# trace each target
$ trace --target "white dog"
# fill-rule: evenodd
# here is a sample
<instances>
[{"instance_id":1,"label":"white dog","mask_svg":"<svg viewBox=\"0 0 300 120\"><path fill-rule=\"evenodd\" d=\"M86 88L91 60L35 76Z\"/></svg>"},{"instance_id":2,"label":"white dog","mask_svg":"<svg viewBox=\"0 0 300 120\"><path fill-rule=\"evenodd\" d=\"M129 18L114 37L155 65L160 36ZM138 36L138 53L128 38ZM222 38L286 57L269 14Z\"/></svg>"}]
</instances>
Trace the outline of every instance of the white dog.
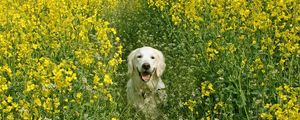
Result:
<instances>
[{"instance_id":1,"label":"white dog","mask_svg":"<svg viewBox=\"0 0 300 120\"><path fill-rule=\"evenodd\" d=\"M140 110L147 116L155 119L159 114L157 107L158 104L166 101L166 93L164 89L165 85L161 79L161 77L165 69L164 55L160 51L150 47L143 47L134 50L129 54L128 59L128 72L130 79L127 84L127 99L129 104L134 106L138 110Z\"/></svg>"}]
</instances>

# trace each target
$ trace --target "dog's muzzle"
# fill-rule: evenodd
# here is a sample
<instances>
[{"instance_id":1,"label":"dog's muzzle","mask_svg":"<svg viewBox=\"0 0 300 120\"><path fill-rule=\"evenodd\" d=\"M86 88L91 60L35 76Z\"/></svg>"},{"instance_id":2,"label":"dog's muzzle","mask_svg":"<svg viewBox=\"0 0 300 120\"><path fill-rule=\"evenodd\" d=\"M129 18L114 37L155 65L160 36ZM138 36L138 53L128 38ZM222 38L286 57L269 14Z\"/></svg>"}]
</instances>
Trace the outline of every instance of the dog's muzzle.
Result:
<instances>
[{"instance_id":1,"label":"dog's muzzle","mask_svg":"<svg viewBox=\"0 0 300 120\"><path fill-rule=\"evenodd\" d=\"M140 76L142 80L146 82L150 80L152 75L151 73L147 72L140 72Z\"/></svg>"},{"instance_id":2,"label":"dog's muzzle","mask_svg":"<svg viewBox=\"0 0 300 120\"><path fill-rule=\"evenodd\" d=\"M147 82L151 79L152 76L156 69L154 68L152 72L151 72L147 70L143 71L144 72L139 72L139 75L142 81Z\"/></svg>"}]
</instances>

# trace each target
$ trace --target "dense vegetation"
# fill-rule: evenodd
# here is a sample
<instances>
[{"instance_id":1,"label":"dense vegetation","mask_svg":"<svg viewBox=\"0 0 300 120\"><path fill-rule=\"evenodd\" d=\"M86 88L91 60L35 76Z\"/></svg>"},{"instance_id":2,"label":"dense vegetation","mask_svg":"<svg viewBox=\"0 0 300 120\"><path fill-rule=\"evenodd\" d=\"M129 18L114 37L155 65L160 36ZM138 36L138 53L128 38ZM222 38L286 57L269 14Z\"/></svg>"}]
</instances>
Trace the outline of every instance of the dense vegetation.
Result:
<instances>
[{"instance_id":1,"label":"dense vegetation","mask_svg":"<svg viewBox=\"0 0 300 120\"><path fill-rule=\"evenodd\" d=\"M143 119L143 115L136 112L127 105L126 100L125 86L128 79L127 75L126 58L130 51L136 48L144 46L150 46L160 50L165 54L167 67L163 79L167 87L168 99L167 104L161 107L165 118L174 119L289 119L299 119L300 114L300 55L300 2L296 0L282 0L278 1L266 0L137 0L126 1L108 0L23 0L16 1L9 0L1 0L0 5L0 114L0 119L133 119Z\"/></svg>"}]
</instances>

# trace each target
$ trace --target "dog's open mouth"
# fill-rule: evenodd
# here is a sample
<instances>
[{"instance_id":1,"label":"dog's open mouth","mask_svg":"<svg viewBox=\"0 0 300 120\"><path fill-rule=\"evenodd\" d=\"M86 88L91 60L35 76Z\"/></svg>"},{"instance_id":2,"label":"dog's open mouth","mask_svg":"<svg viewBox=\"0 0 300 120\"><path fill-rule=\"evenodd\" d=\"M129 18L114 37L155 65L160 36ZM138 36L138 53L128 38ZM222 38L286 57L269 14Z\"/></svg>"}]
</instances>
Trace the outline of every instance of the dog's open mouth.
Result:
<instances>
[{"instance_id":1,"label":"dog's open mouth","mask_svg":"<svg viewBox=\"0 0 300 120\"><path fill-rule=\"evenodd\" d=\"M140 76L143 81L145 81L145 82L150 80L152 75L150 72L139 72Z\"/></svg>"}]
</instances>

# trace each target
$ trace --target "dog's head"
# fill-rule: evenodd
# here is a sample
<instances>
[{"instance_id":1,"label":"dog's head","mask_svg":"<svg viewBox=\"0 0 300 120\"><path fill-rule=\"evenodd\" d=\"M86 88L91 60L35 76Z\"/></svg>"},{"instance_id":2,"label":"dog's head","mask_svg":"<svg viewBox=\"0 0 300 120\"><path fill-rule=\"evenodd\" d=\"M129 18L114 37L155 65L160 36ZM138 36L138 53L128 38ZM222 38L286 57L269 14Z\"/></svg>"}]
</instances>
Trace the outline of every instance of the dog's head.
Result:
<instances>
[{"instance_id":1,"label":"dog's head","mask_svg":"<svg viewBox=\"0 0 300 120\"><path fill-rule=\"evenodd\" d=\"M163 54L160 51L150 47L144 47L136 49L129 54L128 59L128 72L130 76L133 76L134 74L138 74L141 80L146 82L149 81L155 74L155 77L160 77L164 71L166 64L165 66L164 58Z\"/></svg>"}]
</instances>

